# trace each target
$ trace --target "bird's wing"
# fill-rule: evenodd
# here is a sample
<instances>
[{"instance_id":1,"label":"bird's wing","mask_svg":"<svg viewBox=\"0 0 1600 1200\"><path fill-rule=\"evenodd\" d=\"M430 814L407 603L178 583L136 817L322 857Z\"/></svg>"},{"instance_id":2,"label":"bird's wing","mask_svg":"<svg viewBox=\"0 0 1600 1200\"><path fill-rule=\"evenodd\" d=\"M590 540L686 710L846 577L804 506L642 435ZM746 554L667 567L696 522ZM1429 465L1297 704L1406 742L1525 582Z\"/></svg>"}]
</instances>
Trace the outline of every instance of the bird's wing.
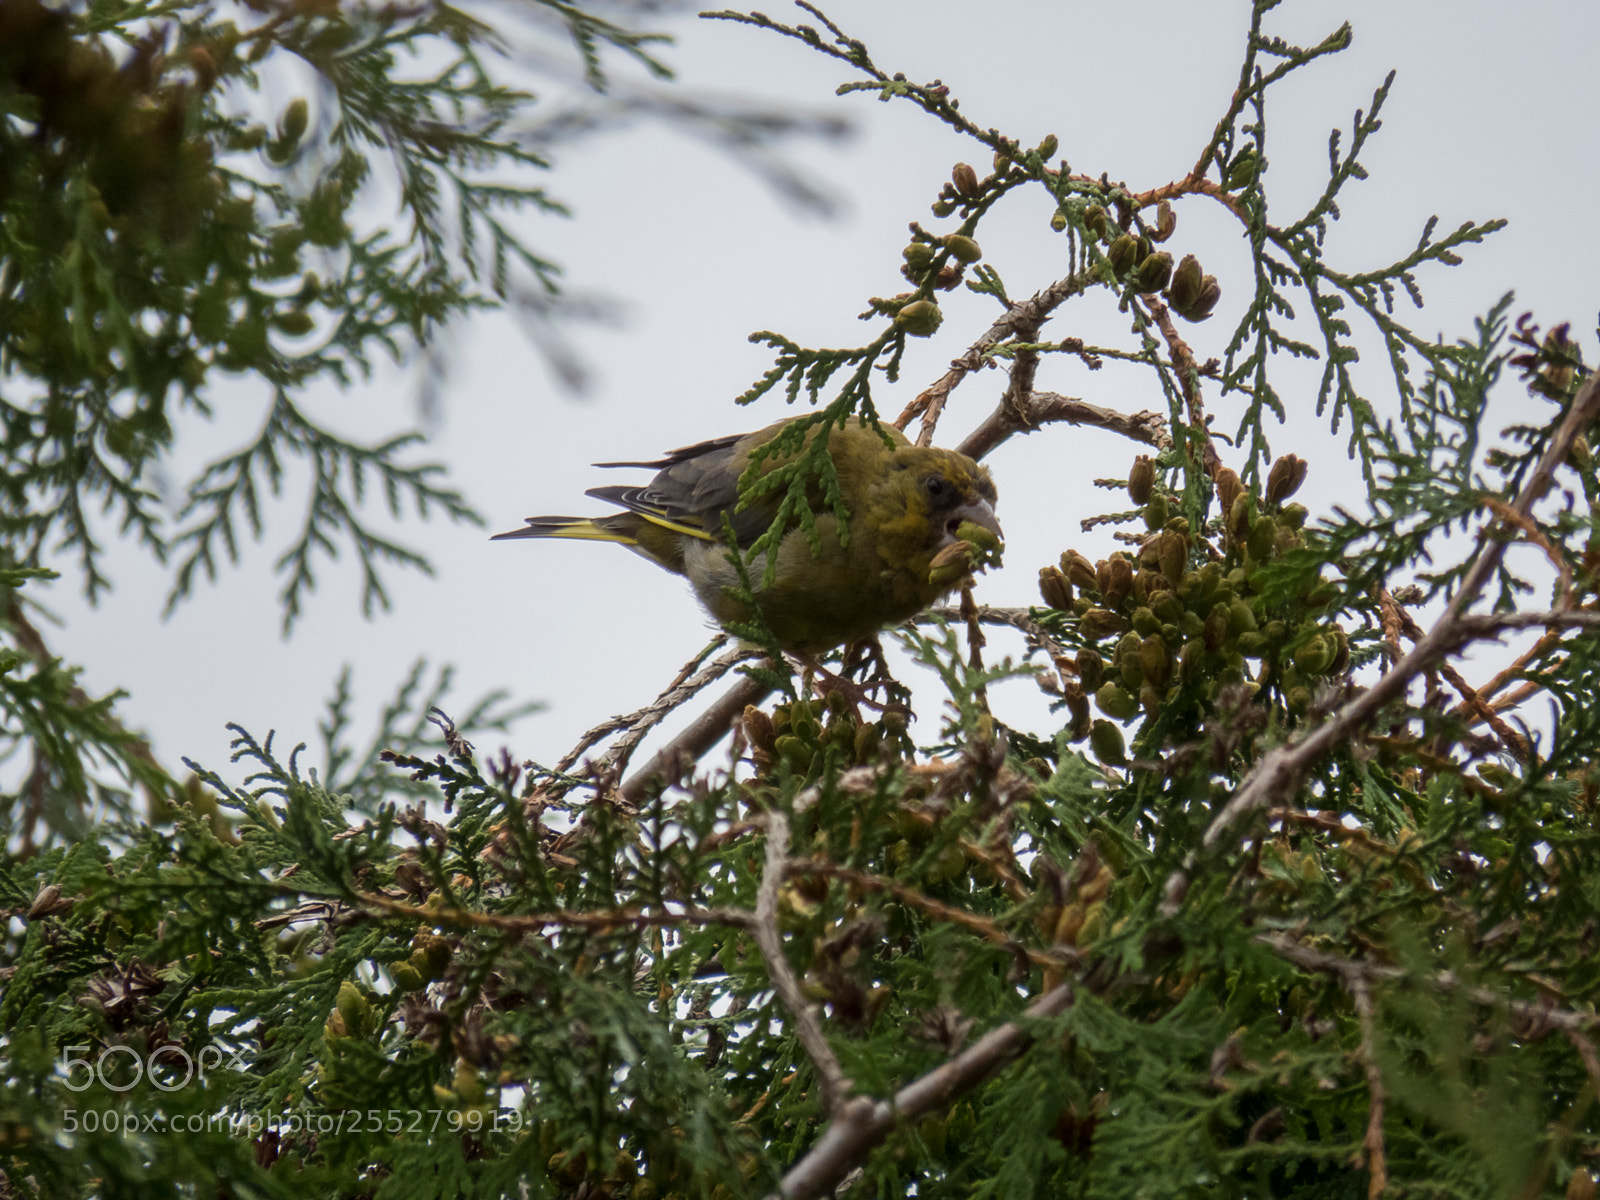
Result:
<instances>
[{"instance_id":1,"label":"bird's wing","mask_svg":"<svg viewBox=\"0 0 1600 1200\"><path fill-rule=\"evenodd\" d=\"M727 436L676 449L661 459L652 462L604 463L594 465L605 467L629 466L658 468L658 473L646 486L611 486L589 489L586 494L620 506L656 524L706 541L722 541L724 513L730 517L738 543L745 547L769 527L773 513L760 503L742 512L734 512L739 496L738 481L749 461L749 452L773 435L771 428L748 434Z\"/></svg>"}]
</instances>

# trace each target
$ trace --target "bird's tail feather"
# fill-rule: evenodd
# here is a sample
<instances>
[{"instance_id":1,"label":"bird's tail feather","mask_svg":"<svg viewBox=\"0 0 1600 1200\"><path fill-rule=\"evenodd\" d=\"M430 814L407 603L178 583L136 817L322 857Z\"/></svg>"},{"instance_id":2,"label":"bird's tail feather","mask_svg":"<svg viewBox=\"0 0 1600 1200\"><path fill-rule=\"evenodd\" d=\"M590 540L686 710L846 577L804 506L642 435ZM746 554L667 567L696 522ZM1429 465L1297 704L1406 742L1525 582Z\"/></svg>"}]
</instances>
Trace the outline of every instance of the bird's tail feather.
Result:
<instances>
[{"instance_id":1,"label":"bird's tail feather","mask_svg":"<svg viewBox=\"0 0 1600 1200\"><path fill-rule=\"evenodd\" d=\"M637 540L623 531L607 527L606 523L589 518L557 516L527 517L525 527L493 535L490 540L496 540L545 537L616 542L632 546Z\"/></svg>"}]
</instances>

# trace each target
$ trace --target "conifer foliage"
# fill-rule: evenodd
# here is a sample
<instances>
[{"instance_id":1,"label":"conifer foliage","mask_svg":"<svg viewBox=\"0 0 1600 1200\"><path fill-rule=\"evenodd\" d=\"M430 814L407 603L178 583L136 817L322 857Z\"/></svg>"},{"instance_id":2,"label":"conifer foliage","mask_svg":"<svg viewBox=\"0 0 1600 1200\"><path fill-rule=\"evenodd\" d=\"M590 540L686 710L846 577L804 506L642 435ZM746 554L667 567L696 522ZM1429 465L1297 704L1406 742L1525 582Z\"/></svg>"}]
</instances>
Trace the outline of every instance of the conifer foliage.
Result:
<instances>
[{"instance_id":1,"label":"conifer foliage","mask_svg":"<svg viewBox=\"0 0 1600 1200\"><path fill-rule=\"evenodd\" d=\"M365 751L354 746L343 685L325 723L320 768L240 728L232 766L199 764L181 789L29 643L22 600L38 546L68 535L98 586L84 504L107 501L151 548L177 553L179 594L253 516L280 454L310 452L330 473L307 518L306 555L337 527L372 559L405 555L346 520L340 472L374 470L393 495L465 515L457 494L379 448L330 441L293 399L312 375L344 380L403 335L496 298L509 262L548 274L499 213L544 195L473 182L483 161L535 164L494 132L512 97L480 62L490 30L454 9L255 4L238 28L178 3L64 11L4 0L0 325L8 438L5 709L56 795L80 795L107 754L162 801L150 826L109 825L42 842L13 818L0 895L11 916L3 951L0 1195L31 1196L698 1197L1593 1196L1600 1155L1600 721L1595 436L1600 390L1569 327L1516 316L1509 297L1451 343L1415 333L1405 307L1498 222L1423 228L1411 253L1389 264L1331 262L1325 237L1379 122L1390 80L1330 143L1327 189L1290 219L1268 210L1267 94L1349 43L1348 26L1307 47L1273 36L1269 0L1249 14L1236 90L1190 167L1141 192L1052 136L1034 147L971 121L946 85L909 81L810 3L794 25L757 13L708 13L835 59L849 91L917 107L972 147L884 265L908 290L868 300L865 345L823 350L769 330L775 363L739 401L786 394L814 405L802 452L770 484L803 499L830 478L826 428L853 413L880 420L873 384L897 377L908 337L949 339L953 361L893 422L932 440L961 384L996 363L1009 382L962 450L1093 425L1133 442L1112 513L1082 516L1125 548L1095 557L1064 540L1031 608L984 607L974 591L893 636L940 682L944 709L916 714L873 646L836 653L832 688L745 643L708 648L653 703L595 729L564 757L476 748L510 714L495 706L447 718L414 676ZM137 480L208 369L255 373L277 397L260 444L198 478L181 532L160 529ZM233 121L205 97L285 50L323 71L339 102L314 124L296 101L273 123ZM1324 512L1295 501L1312 467L1271 447L1289 408L1283 363L1321 371L1295 436L1349 452L1367 494ZM380 148L397 162L415 224L405 245L351 235L344 216ZM1058 356L1142 379L1150 410L1118 411L1036 388L1040 364ZM1044 192L1065 274L986 257L985 231L1038 212L1020 199ZM1225 210L1250 248L1250 274L1214 272L1184 217L1203 205ZM1050 695L1051 721L1009 729L989 711L988 688L1020 674ZM438 75L399 85L378 66L419 37L455 48ZM575 6L551 4L585 50L643 43ZM643 734L684 705L702 715L650 763L628 770ZM941 300L961 286L993 301L991 326L958 333ZM1073 316L1107 304L1126 316L1127 339L1100 345L1074 333ZM180 22L176 51L122 32L156 18ZM1489 397L1524 388L1516 426L1489 425ZM307 246L340 247L341 275L307 273ZM1352 370L1360 343L1387 355L1384 380ZM291 356L279 342L326 326L318 351ZM1224 433L1206 413L1226 397L1243 418ZM290 550L288 612L304 598ZM1462 652L1501 644L1497 669Z\"/></svg>"}]
</instances>

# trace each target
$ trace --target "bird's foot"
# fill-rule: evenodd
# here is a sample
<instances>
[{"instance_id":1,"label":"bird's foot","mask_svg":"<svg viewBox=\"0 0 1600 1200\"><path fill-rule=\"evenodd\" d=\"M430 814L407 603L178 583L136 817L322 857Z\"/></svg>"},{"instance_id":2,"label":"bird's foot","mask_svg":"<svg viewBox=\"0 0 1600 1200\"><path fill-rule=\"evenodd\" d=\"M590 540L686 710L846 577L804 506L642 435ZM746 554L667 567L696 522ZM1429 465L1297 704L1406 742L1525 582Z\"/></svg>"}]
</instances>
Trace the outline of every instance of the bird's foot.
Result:
<instances>
[{"instance_id":1,"label":"bird's foot","mask_svg":"<svg viewBox=\"0 0 1600 1200\"><path fill-rule=\"evenodd\" d=\"M797 656L803 668L802 690L814 694L826 702L833 696L838 696L849 705L859 725L862 706L883 715L894 713L909 716L910 710L906 704L888 698L891 688L897 688L895 681L885 673L859 682L848 677L848 671L862 664L860 658L847 653L842 674L830 672L816 659L808 655ZM885 700L873 699L871 692L886 692Z\"/></svg>"}]
</instances>

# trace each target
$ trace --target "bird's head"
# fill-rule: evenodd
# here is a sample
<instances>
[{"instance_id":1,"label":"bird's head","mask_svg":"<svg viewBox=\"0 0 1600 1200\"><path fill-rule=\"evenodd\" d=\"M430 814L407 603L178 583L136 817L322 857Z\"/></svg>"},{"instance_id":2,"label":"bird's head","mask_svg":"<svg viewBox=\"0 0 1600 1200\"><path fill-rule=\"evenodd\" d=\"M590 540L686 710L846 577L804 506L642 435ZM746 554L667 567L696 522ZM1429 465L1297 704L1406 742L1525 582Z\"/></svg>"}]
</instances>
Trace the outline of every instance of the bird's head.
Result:
<instances>
[{"instance_id":1,"label":"bird's head","mask_svg":"<svg viewBox=\"0 0 1600 1200\"><path fill-rule=\"evenodd\" d=\"M894 451L885 485L892 502L885 505L884 521L879 530L879 553L918 574L925 574L935 559L952 566L958 545L972 552L956 572L958 576L996 551L1003 534L995 513L996 489L988 470L968 457L952 450L904 445ZM992 537L978 537L989 544L980 548L973 545L973 527ZM961 530L968 525L966 538Z\"/></svg>"},{"instance_id":2,"label":"bird's head","mask_svg":"<svg viewBox=\"0 0 1600 1200\"><path fill-rule=\"evenodd\" d=\"M915 500L908 506L926 515L931 548L936 552L960 540L959 527L969 522L1001 539L1003 533L995 513L996 489L988 470L965 455L950 450L913 446L901 448L895 458L914 485Z\"/></svg>"}]
</instances>

